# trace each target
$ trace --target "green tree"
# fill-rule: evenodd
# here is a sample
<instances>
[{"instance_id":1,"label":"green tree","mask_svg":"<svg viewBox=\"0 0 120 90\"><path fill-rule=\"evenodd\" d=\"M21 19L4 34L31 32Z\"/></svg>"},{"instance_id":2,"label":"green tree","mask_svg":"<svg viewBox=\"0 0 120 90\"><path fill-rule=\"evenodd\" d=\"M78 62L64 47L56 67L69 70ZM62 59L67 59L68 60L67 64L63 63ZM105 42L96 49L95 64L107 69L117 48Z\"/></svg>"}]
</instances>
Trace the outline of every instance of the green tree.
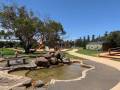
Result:
<instances>
[{"instance_id":1,"label":"green tree","mask_svg":"<svg viewBox=\"0 0 120 90\"><path fill-rule=\"evenodd\" d=\"M67 32L65 32L63 27L62 24L53 20L49 19L50 20L46 20L44 23L44 26L42 30L42 33L41 34L43 39L41 39L45 41L42 41L47 43L47 45L49 45L51 47L55 47L55 46L60 44L61 39L61 35L63 35Z\"/></svg>"},{"instance_id":2,"label":"green tree","mask_svg":"<svg viewBox=\"0 0 120 90\"><path fill-rule=\"evenodd\" d=\"M3 30L1 30L0 33L0 35L5 35L5 31Z\"/></svg>"},{"instance_id":3,"label":"green tree","mask_svg":"<svg viewBox=\"0 0 120 90\"><path fill-rule=\"evenodd\" d=\"M87 41L85 35L83 38L83 47L85 50L86 46Z\"/></svg>"},{"instance_id":4,"label":"green tree","mask_svg":"<svg viewBox=\"0 0 120 90\"><path fill-rule=\"evenodd\" d=\"M88 34L87 39L87 43L90 42L90 36Z\"/></svg>"},{"instance_id":5,"label":"green tree","mask_svg":"<svg viewBox=\"0 0 120 90\"><path fill-rule=\"evenodd\" d=\"M15 35L21 42L22 47L25 49L25 53L29 53L30 52L30 48L32 48L32 46L36 40L34 38L35 34L36 36L36 31L38 27L41 23L41 21L36 17L34 15L32 11L27 11L24 6L20 7L10 6L3 6L2 10L0 12L0 19L2 26L3 27L9 31L12 31Z\"/></svg>"},{"instance_id":6,"label":"green tree","mask_svg":"<svg viewBox=\"0 0 120 90\"><path fill-rule=\"evenodd\" d=\"M75 46L80 47L82 47L82 42L83 44L81 36L80 38L75 40Z\"/></svg>"},{"instance_id":7,"label":"green tree","mask_svg":"<svg viewBox=\"0 0 120 90\"><path fill-rule=\"evenodd\" d=\"M95 39L95 35L92 35L92 40L94 43Z\"/></svg>"},{"instance_id":8,"label":"green tree","mask_svg":"<svg viewBox=\"0 0 120 90\"><path fill-rule=\"evenodd\" d=\"M112 43L110 44L114 47L120 47L120 31L112 31L114 32L110 32L107 36L105 36L106 39L105 40L110 43Z\"/></svg>"},{"instance_id":9,"label":"green tree","mask_svg":"<svg viewBox=\"0 0 120 90\"><path fill-rule=\"evenodd\" d=\"M45 20L47 21L42 21L40 18L36 17L32 11L28 11L24 6L19 7L13 6L3 6L3 7L0 12L0 19L2 26L3 27L8 30L6 31L8 32L12 32L12 34L16 36L21 42L21 46L24 48L25 52L25 53L29 53L31 48L36 47L37 44L36 44L39 40L44 43L47 42L50 46L54 46L61 41L61 35L64 35L65 33L64 29L61 23L55 21L50 19ZM9 35L10 35L10 33L6 34Z\"/></svg>"},{"instance_id":10,"label":"green tree","mask_svg":"<svg viewBox=\"0 0 120 90\"><path fill-rule=\"evenodd\" d=\"M5 34L4 30L1 30L0 33L0 40Z\"/></svg>"}]
</instances>

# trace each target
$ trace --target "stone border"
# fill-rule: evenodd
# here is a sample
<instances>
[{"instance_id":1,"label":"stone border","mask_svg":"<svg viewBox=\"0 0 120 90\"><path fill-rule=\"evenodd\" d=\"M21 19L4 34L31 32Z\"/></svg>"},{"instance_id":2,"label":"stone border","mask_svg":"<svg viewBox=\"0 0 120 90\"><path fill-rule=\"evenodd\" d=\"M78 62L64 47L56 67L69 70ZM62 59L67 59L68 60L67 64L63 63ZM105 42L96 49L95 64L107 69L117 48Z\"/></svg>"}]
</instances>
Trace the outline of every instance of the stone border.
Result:
<instances>
[{"instance_id":1,"label":"stone border","mask_svg":"<svg viewBox=\"0 0 120 90\"><path fill-rule=\"evenodd\" d=\"M79 64L83 67L87 67L89 69L84 69L86 70L82 71L82 76L79 77L74 79L65 80L61 80L51 79L51 81L46 84L49 85L53 85L57 82L70 82L84 79L87 75L87 72L91 70L95 69L95 67L91 65L87 65L82 63L82 62L79 61L81 60L76 60L72 62L74 62L81 63Z\"/></svg>"}]
</instances>

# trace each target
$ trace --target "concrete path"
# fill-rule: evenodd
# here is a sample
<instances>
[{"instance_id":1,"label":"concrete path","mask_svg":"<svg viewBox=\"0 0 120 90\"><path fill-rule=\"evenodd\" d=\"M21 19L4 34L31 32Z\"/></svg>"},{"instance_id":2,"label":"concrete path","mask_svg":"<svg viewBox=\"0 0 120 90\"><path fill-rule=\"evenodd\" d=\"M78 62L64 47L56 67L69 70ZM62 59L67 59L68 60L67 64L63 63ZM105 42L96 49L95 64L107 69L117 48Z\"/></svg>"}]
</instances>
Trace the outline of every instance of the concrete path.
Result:
<instances>
[{"instance_id":1,"label":"concrete path","mask_svg":"<svg viewBox=\"0 0 120 90\"><path fill-rule=\"evenodd\" d=\"M85 60L84 63L89 64L95 66L95 69L91 71L89 71L87 75L84 79L72 82L58 82L53 85L50 85L48 88L48 90L111 90L109 89L114 90L120 90L119 81L120 83L120 62L118 62L102 58L100 58L89 56L83 55L76 53L77 49L75 49L71 51L68 51L69 54L80 57L87 59L89 60Z\"/></svg>"},{"instance_id":2,"label":"concrete path","mask_svg":"<svg viewBox=\"0 0 120 90\"><path fill-rule=\"evenodd\" d=\"M95 57L81 54L77 53L76 54L77 49L73 49L72 51L68 51L69 54L80 57L86 59L100 63L113 67L119 70L120 72L120 62L111 60L106 58Z\"/></svg>"}]
</instances>

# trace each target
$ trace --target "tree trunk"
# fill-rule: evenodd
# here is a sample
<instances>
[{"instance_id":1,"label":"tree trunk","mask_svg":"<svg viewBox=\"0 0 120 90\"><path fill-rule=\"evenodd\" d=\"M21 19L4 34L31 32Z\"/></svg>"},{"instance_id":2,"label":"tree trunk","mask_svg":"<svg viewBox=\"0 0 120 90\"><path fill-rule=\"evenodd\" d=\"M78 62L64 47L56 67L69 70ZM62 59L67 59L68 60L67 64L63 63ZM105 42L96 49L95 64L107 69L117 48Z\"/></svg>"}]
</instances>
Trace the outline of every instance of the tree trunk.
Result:
<instances>
[{"instance_id":1,"label":"tree trunk","mask_svg":"<svg viewBox=\"0 0 120 90\"><path fill-rule=\"evenodd\" d=\"M24 49L26 54L30 53L30 47L28 46L27 45Z\"/></svg>"}]
</instances>

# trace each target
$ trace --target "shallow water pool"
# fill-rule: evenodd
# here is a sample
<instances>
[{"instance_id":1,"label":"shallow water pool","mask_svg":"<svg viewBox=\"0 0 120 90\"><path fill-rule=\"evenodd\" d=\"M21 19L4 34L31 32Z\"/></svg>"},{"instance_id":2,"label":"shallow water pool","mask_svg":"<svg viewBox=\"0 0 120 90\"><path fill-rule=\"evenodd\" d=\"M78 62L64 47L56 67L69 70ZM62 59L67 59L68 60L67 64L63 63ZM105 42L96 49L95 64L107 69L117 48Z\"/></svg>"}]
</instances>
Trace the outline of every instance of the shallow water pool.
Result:
<instances>
[{"instance_id":1,"label":"shallow water pool","mask_svg":"<svg viewBox=\"0 0 120 90\"><path fill-rule=\"evenodd\" d=\"M64 80L73 79L81 76L83 70L87 69L83 67L81 67L79 63L74 63L70 65L65 65L53 68L41 69L34 70L27 72L29 71L24 70L22 71L18 71L12 72L10 73L16 75L20 75L24 76L25 73L27 73L26 76L32 78L34 80L44 80L42 81L47 82L51 80L51 79L55 79Z\"/></svg>"}]
</instances>

